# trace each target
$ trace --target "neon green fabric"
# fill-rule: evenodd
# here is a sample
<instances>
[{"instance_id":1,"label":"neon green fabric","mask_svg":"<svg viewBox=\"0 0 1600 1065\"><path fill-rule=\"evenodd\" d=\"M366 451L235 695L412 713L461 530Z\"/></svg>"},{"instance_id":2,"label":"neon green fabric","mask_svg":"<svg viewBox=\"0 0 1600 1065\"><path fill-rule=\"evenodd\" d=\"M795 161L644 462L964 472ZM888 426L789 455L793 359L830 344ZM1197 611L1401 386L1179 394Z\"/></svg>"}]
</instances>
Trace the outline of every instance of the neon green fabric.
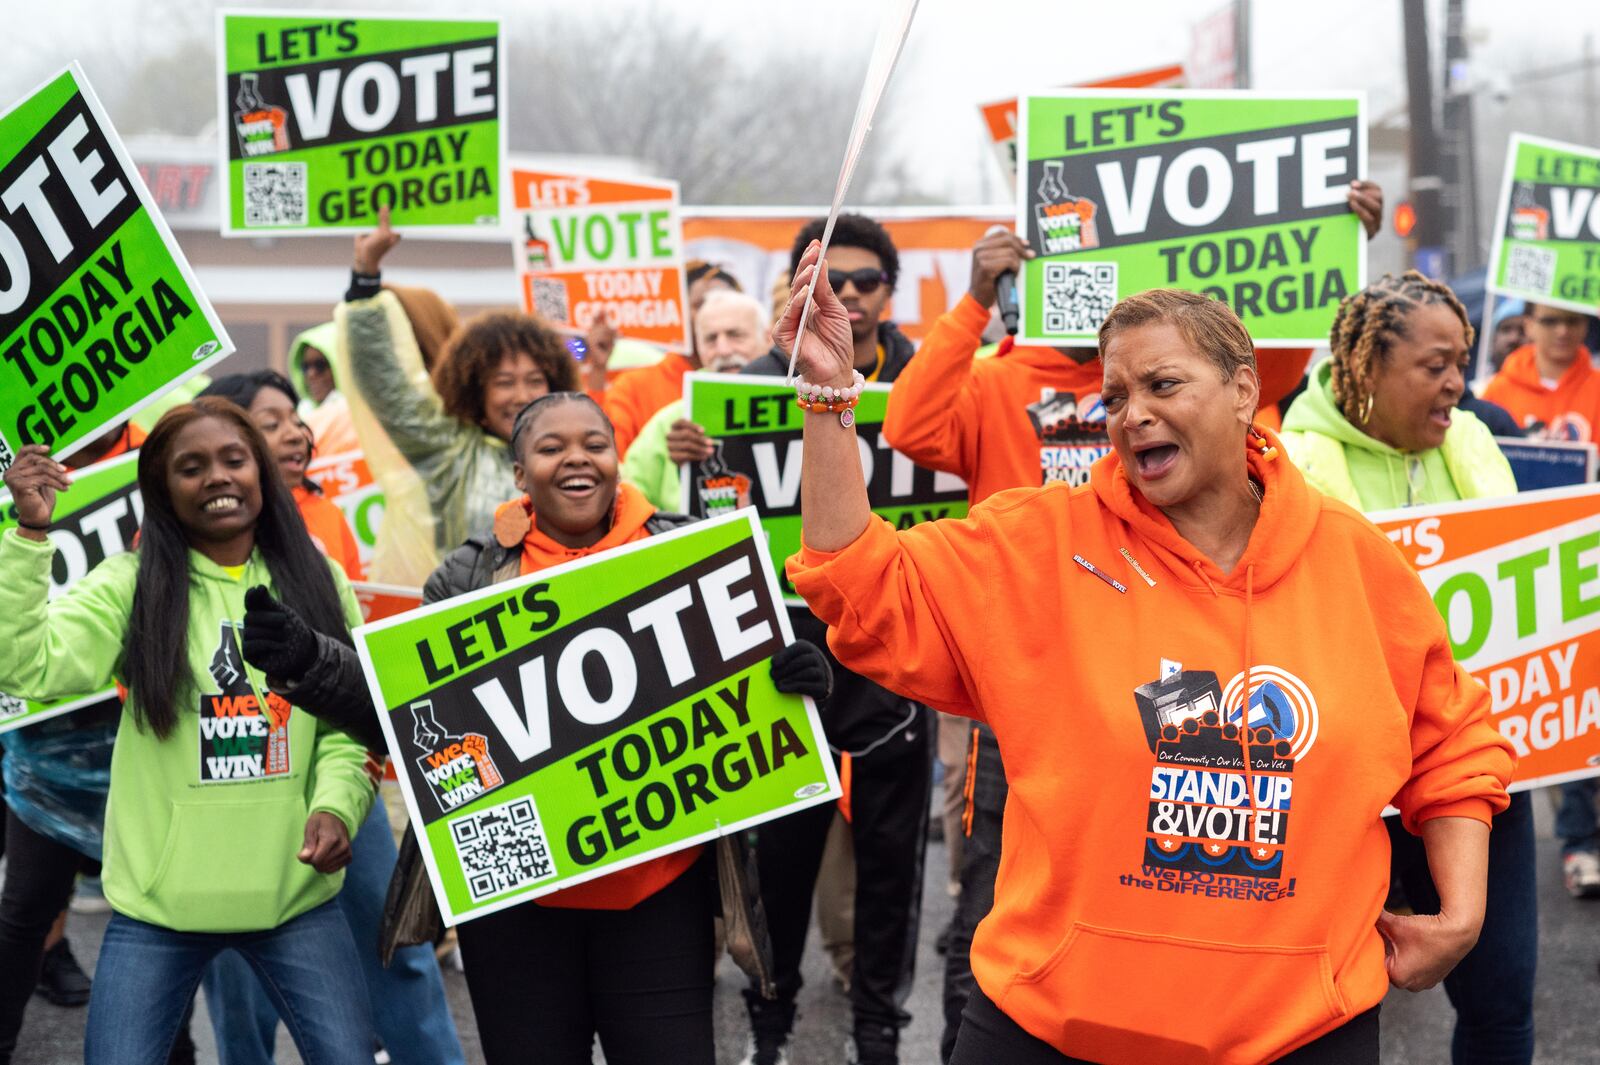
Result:
<instances>
[{"instance_id":1,"label":"neon green fabric","mask_svg":"<svg viewBox=\"0 0 1600 1065\"><path fill-rule=\"evenodd\" d=\"M680 467L668 457L667 436L673 423L684 416L684 402L678 400L661 409L648 420L630 445L621 467L622 479L640 490L659 511L678 512L683 509Z\"/></svg>"},{"instance_id":2,"label":"neon green fabric","mask_svg":"<svg viewBox=\"0 0 1600 1065\"><path fill-rule=\"evenodd\" d=\"M1419 453L1404 453L1372 437L1347 420L1333 399L1331 387L1331 361L1325 360L1312 368L1310 384L1286 414L1280 436L1291 458L1313 486L1325 494L1366 512L1420 505L1516 494L1515 478L1489 429L1470 412L1455 410L1442 447Z\"/></svg>"},{"instance_id":3,"label":"neon green fabric","mask_svg":"<svg viewBox=\"0 0 1600 1065\"><path fill-rule=\"evenodd\" d=\"M175 729L164 741L137 725L126 707L115 740L105 830L103 886L114 911L179 932L221 932L271 929L337 895L344 873L322 874L297 860L308 814L323 810L340 818L353 838L375 797L361 745L297 709L287 713L285 762L262 776L238 776L225 731L267 728L265 678L242 661L236 642L247 588L273 582L259 551L252 555L240 580L233 580L215 563L192 551L189 556L189 660L199 689L183 694ZM54 548L8 531L0 535L0 690L39 700L104 689L121 676L121 652L134 594L139 555L132 552L111 557L53 600L48 599ZM360 609L342 571L329 563L349 624L361 623ZM201 725L208 696L211 737Z\"/></svg>"}]
</instances>

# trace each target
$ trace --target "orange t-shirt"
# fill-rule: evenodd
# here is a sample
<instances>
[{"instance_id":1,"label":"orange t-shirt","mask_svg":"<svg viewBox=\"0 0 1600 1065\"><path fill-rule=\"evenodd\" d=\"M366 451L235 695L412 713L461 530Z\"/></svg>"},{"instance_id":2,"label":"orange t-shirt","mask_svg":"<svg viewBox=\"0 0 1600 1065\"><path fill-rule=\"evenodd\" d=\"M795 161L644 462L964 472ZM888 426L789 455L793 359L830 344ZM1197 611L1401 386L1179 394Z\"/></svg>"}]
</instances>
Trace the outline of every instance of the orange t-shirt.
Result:
<instances>
[{"instance_id":1,"label":"orange t-shirt","mask_svg":"<svg viewBox=\"0 0 1600 1065\"><path fill-rule=\"evenodd\" d=\"M611 910L629 909L665 888L695 864L704 848L696 845L541 897L533 901L550 907ZM526 575L648 537L645 524L656 511L640 491L625 482L619 486L611 528L601 540L586 548L570 548L558 543L540 531L528 496L502 504L496 513L516 506L524 510L533 521L522 543L521 574Z\"/></svg>"},{"instance_id":2,"label":"orange t-shirt","mask_svg":"<svg viewBox=\"0 0 1600 1065\"><path fill-rule=\"evenodd\" d=\"M308 531L317 547L328 557L339 563L350 580L361 580L362 570L357 543L341 510L325 497L302 484L294 486L292 492Z\"/></svg>"},{"instance_id":3,"label":"orange t-shirt","mask_svg":"<svg viewBox=\"0 0 1600 1065\"><path fill-rule=\"evenodd\" d=\"M683 397L683 377L695 367L684 355L668 352L655 364L624 372L606 388L602 404L615 429L618 458L625 457L627 449L649 419L662 408Z\"/></svg>"}]
</instances>

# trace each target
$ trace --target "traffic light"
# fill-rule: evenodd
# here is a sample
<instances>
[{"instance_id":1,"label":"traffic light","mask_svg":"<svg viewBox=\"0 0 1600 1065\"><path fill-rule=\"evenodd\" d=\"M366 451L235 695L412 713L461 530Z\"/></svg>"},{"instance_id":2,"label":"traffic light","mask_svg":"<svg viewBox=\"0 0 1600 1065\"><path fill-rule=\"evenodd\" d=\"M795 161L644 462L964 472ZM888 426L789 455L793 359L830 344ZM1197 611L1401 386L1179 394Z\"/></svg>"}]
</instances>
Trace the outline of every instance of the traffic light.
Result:
<instances>
[{"instance_id":1,"label":"traffic light","mask_svg":"<svg viewBox=\"0 0 1600 1065\"><path fill-rule=\"evenodd\" d=\"M1408 201L1403 201L1397 205L1394 212L1393 221L1395 231L1401 238L1408 238L1415 228L1417 221L1417 214L1413 205Z\"/></svg>"}]
</instances>

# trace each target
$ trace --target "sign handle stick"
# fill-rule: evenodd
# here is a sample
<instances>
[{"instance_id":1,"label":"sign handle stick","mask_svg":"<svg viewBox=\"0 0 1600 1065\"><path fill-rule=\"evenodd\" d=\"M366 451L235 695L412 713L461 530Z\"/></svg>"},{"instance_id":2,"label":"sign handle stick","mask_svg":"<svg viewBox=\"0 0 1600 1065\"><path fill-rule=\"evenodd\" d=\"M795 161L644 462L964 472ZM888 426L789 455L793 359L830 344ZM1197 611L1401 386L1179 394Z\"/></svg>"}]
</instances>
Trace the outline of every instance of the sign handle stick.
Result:
<instances>
[{"instance_id":1,"label":"sign handle stick","mask_svg":"<svg viewBox=\"0 0 1600 1065\"><path fill-rule=\"evenodd\" d=\"M821 242L819 261L826 254L845 193L857 163L872 120L903 49L919 0L892 0L882 18L868 66ZM806 292L794 347L791 354L785 382L794 383L796 356L804 334L817 279L815 274Z\"/></svg>"}]
</instances>

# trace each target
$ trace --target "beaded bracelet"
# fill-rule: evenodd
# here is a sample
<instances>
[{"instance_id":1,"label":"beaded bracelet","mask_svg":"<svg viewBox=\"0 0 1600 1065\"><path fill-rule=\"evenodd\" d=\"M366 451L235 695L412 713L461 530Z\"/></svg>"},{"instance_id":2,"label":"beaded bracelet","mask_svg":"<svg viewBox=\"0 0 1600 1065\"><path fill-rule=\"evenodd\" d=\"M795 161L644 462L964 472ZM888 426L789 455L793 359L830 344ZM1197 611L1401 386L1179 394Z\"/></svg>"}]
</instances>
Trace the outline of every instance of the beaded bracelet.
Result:
<instances>
[{"instance_id":1,"label":"beaded bracelet","mask_svg":"<svg viewBox=\"0 0 1600 1065\"><path fill-rule=\"evenodd\" d=\"M865 382L863 375L858 371L853 371L852 385L845 388L817 385L801 379L796 382L797 406L808 412L840 413L840 424L847 428L854 424L853 410L858 404Z\"/></svg>"}]
</instances>

